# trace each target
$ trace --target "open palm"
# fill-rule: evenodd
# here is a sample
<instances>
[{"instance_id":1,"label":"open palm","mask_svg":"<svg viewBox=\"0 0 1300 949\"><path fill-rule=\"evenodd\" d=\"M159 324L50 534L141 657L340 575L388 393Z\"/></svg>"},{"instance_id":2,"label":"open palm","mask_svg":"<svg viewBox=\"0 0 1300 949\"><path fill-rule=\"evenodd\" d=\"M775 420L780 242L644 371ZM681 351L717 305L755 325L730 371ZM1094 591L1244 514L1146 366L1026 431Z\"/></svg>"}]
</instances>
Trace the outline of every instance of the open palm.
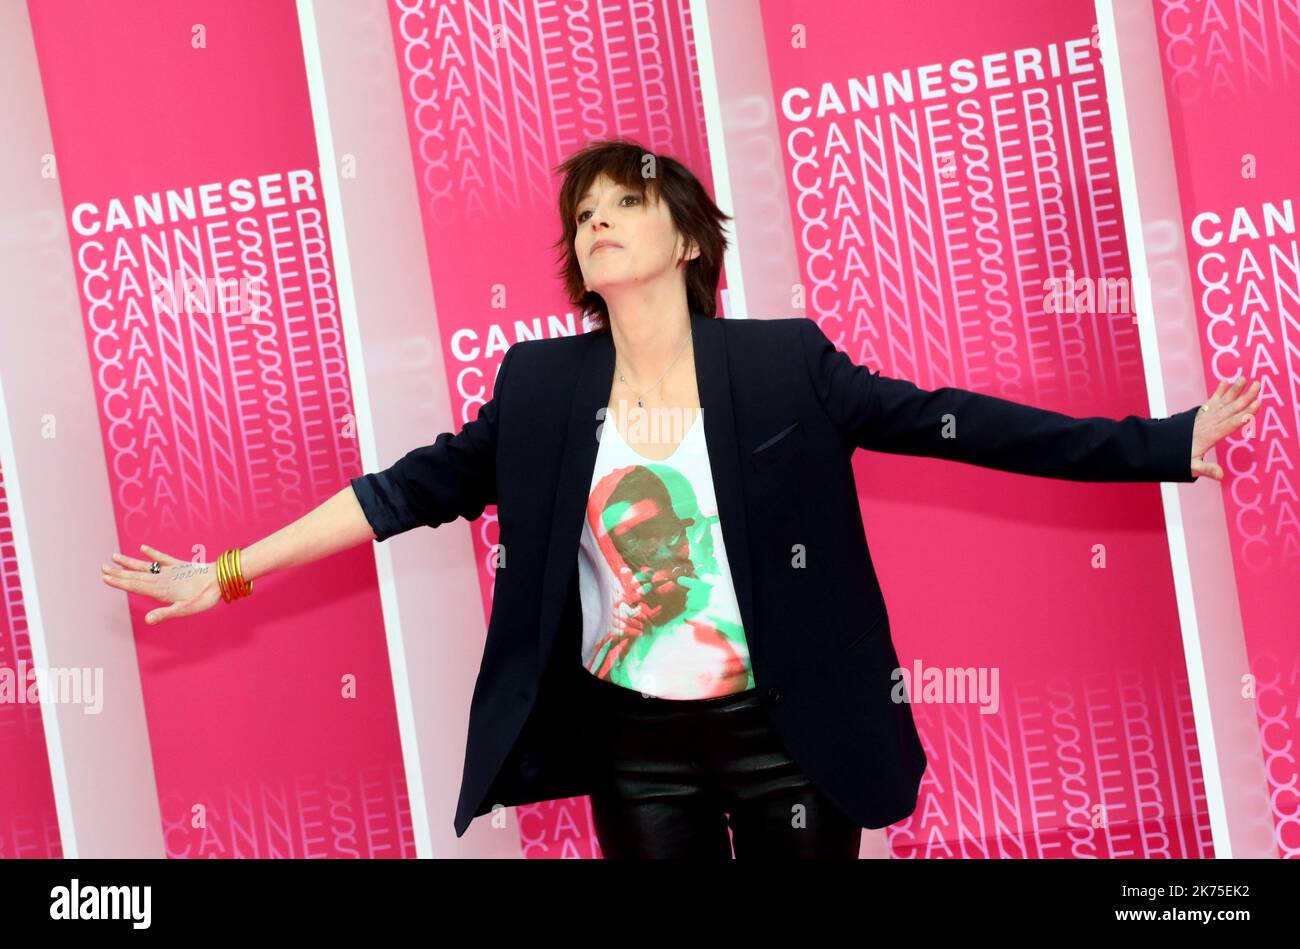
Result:
<instances>
[{"instance_id":1,"label":"open palm","mask_svg":"<svg viewBox=\"0 0 1300 949\"><path fill-rule=\"evenodd\" d=\"M146 615L146 622L152 625L164 620L204 611L215 605L221 597L214 564L186 562L143 544L140 549L162 566L159 573L151 573L151 563L114 552L112 559L121 566L117 568L102 565L102 578L106 584L128 592L143 594L172 605L165 608L154 610Z\"/></svg>"},{"instance_id":2,"label":"open palm","mask_svg":"<svg viewBox=\"0 0 1300 949\"><path fill-rule=\"evenodd\" d=\"M1243 393L1244 377L1240 377L1229 387L1226 381L1221 381L1214 394L1197 414L1193 432L1191 470L1194 475L1203 475L1222 482L1224 475L1223 467L1215 463L1204 461L1202 456L1219 442L1245 425L1261 407L1261 401L1256 398L1261 385L1257 380Z\"/></svg>"}]
</instances>

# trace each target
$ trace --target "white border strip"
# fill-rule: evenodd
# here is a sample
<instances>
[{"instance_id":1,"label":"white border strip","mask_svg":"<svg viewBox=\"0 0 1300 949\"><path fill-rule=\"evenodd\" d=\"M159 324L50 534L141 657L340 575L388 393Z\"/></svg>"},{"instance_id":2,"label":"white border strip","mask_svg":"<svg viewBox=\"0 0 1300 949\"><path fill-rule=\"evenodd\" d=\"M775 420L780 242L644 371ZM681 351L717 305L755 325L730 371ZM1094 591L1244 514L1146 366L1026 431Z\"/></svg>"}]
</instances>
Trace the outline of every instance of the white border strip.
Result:
<instances>
[{"instance_id":1,"label":"white border strip","mask_svg":"<svg viewBox=\"0 0 1300 949\"><path fill-rule=\"evenodd\" d=\"M366 472L381 468L374 436L373 415L369 397L338 171L327 100L325 79L312 0L296 0L320 166L320 175L333 256L346 355L348 361L359 451ZM390 547L373 542L383 620L385 628L399 732L417 858L432 858L433 850L410 681Z\"/></svg>"},{"instance_id":2,"label":"white border strip","mask_svg":"<svg viewBox=\"0 0 1300 949\"><path fill-rule=\"evenodd\" d=\"M735 209L730 180L721 104L715 69L711 28L708 13L708 0L690 0L691 17L696 49L698 71L716 203L723 211L734 216ZM738 235L730 229L737 223L733 221L724 222L730 245L724 254L724 266L727 277L726 294L730 313L733 318L747 318L748 314Z\"/></svg>"},{"instance_id":3,"label":"white border strip","mask_svg":"<svg viewBox=\"0 0 1300 949\"><path fill-rule=\"evenodd\" d=\"M1155 324L1147 253L1128 115L1121 72L1118 33L1112 0L1095 0L1101 55L1115 151L1117 175L1129 256L1145 377L1153 417L1167 417L1168 411ZM1216 858L1232 858L1232 849L1198 623L1178 483L1160 483L1176 597L1214 849Z\"/></svg>"},{"instance_id":4,"label":"white border strip","mask_svg":"<svg viewBox=\"0 0 1300 949\"><path fill-rule=\"evenodd\" d=\"M23 511L22 496L3 383L0 378L0 465L3 471L20 587L27 624L27 633L34 662L39 669L50 669L49 656L36 582L35 565L30 545L30 534ZM48 692L43 690L39 694L42 725L60 836L61 851L65 859L80 858L67 765L58 718L59 703L50 701Z\"/></svg>"}]
</instances>

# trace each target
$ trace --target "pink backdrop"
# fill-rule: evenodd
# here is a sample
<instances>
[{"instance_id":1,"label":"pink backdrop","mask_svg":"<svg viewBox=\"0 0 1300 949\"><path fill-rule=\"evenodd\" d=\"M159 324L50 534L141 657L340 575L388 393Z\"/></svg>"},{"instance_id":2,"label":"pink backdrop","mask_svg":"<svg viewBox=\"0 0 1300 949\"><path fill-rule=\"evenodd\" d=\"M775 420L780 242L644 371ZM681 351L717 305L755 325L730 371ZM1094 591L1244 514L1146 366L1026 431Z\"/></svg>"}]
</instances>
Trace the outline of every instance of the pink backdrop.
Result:
<instances>
[{"instance_id":1,"label":"pink backdrop","mask_svg":"<svg viewBox=\"0 0 1300 949\"><path fill-rule=\"evenodd\" d=\"M297 518L361 472L299 28L293 0L28 0L64 198L122 551L138 556L140 542L208 562ZM758 2L800 273L789 313L807 312L855 361L930 389L950 384L1078 415L1148 415L1139 340L1129 309L1049 308L1047 280L1126 283L1130 272L1091 0L950 0L893 5ZM889 829L891 856L1213 857L1158 486L1053 482L940 461L861 453L856 462L862 508L902 664L995 675L996 700L915 705L929 764L916 814ZM477 414L507 347L515 341L584 331L556 282L556 164L592 139L625 136L680 159L713 189L691 5L506 4L387 0L436 306L427 331L441 344L458 425ZM412 829L372 552L364 546L260 582L248 608L222 606L179 627L142 624L154 601L130 598L168 855L413 857ZM1257 430L1219 450L1239 589L1265 741L1279 853L1300 852L1294 712L1300 701L1294 587L1300 548L1292 470L1300 419L1295 360L1300 277L1295 224L1300 7L1156 0L1184 220L1206 353L1206 390L1239 372L1265 380ZM0 705L0 755L20 765L0 779L0 856L60 855L39 708ZM521 846L526 857L599 857L585 798L520 807ZM29 658L0 481L1 664ZM472 526L485 615L491 608L496 517L492 507ZM154 294L189 277L231 298Z\"/></svg>"},{"instance_id":2,"label":"pink backdrop","mask_svg":"<svg viewBox=\"0 0 1300 949\"><path fill-rule=\"evenodd\" d=\"M1300 455L1300 249L1297 237L1300 181L1300 5L1185 2L1155 4L1185 234L1209 388L1238 375L1260 380L1262 407L1255 424L1219 446L1217 457L1226 474L1224 499L1250 665L1240 673L1253 677L1279 856L1300 857L1300 772L1295 755L1300 688L1300 607L1295 593L1300 576L1300 503L1296 465Z\"/></svg>"},{"instance_id":3,"label":"pink backdrop","mask_svg":"<svg viewBox=\"0 0 1300 949\"><path fill-rule=\"evenodd\" d=\"M560 181L550 170L594 138L629 137L684 162L709 189L712 184L687 0L626 8L540 4L486 9L477 4L391 1L390 9L415 168L419 184L430 269L452 401L462 422L472 419L490 391L502 354L514 341L583 332L586 328L560 293L553 242L561 235L556 200ZM591 829L587 797L535 804L517 809L522 845L526 857L592 857L600 853ZM491 506L475 523L474 540L488 615L494 576L492 545L497 543L496 508Z\"/></svg>"},{"instance_id":4,"label":"pink backdrop","mask_svg":"<svg viewBox=\"0 0 1300 949\"><path fill-rule=\"evenodd\" d=\"M763 0L763 22L809 314L856 361L927 388L952 385L1082 416L1148 415L1137 331L1128 307L1114 312L1060 312L1045 304L1049 279L1128 279L1128 265L1092 2L942 1L905 9ZM856 462L862 507L904 668L972 668L998 682L998 699L913 705L929 761L917 810L888 833L893 856L1201 857L1212 855L1158 486L1056 482L932 460L860 453Z\"/></svg>"},{"instance_id":5,"label":"pink backdrop","mask_svg":"<svg viewBox=\"0 0 1300 949\"><path fill-rule=\"evenodd\" d=\"M84 314L122 552L139 557L142 541L184 559L212 561L227 547L248 545L321 503L360 471L299 29L292 2L167 0L30 0L31 11ZM130 597L168 856L180 857L414 856L406 791L372 552L364 546L258 583L250 607L222 605L179 626L146 627L142 617L157 601ZM185 291L188 276L212 292ZM156 280L183 293L157 292Z\"/></svg>"}]
</instances>

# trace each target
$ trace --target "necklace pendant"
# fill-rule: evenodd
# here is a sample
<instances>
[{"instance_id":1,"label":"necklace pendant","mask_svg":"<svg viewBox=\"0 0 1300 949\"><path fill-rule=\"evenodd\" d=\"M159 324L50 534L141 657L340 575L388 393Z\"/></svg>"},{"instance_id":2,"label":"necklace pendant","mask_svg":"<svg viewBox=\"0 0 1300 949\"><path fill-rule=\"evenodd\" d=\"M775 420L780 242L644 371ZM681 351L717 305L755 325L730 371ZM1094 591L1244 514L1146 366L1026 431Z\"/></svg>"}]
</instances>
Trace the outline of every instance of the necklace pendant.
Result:
<instances>
[{"instance_id":1,"label":"necklace pendant","mask_svg":"<svg viewBox=\"0 0 1300 949\"><path fill-rule=\"evenodd\" d=\"M644 408L643 403L641 399L638 399L637 404L639 408Z\"/></svg>"}]
</instances>

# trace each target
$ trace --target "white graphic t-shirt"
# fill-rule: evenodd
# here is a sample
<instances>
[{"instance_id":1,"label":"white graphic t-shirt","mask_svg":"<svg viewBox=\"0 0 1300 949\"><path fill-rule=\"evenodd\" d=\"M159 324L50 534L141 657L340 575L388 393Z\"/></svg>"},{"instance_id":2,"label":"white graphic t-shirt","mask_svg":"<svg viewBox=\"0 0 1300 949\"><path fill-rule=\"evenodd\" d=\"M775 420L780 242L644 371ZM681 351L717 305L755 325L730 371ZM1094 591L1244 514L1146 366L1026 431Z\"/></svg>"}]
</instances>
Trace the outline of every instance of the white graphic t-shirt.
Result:
<instances>
[{"instance_id":1,"label":"white graphic t-shirt","mask_svg":"<svg viewBox=\"0 0 1300 949\"><path fill-rule=\"evenodd\" d=\"M727 695L755 687L749 655L720 526L701 409L675 453L658 462L633 451L617 428L612 410L604 418L580 544L579 581L583 619L582 659L587 670L602 679L653 696L670 699L697 699Z\"/></svg>"}]
</instances>

